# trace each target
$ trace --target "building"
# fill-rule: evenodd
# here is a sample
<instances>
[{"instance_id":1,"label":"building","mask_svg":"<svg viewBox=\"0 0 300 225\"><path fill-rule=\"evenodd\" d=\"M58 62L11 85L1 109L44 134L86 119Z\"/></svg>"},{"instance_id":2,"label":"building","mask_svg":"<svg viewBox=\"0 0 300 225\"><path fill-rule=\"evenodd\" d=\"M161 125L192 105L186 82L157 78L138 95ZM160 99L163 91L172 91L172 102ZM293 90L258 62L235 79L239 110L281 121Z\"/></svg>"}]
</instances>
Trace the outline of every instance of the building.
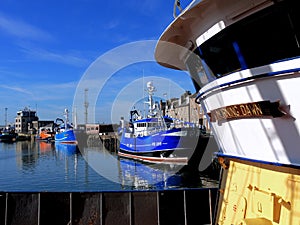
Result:
<instances>
[{"instance_id":1,"label":"building","mask_svg":"<svg viewBox=\"0 0 300 225\"><path fill-rule=\"evenodd\" d=\"M38 121L32 121L32 124L31 129L37 131L41 132L40 131L41 129L45 129L52 132L54 127L54 121L48 120L40 120Z\"/></svg>"},{"instance_id":2,"label":"building","mask_svg":"<svg viewBox=\"0 0 300 225\"><path fill-rule=\"evenodd\" d=\"M197 124L198 127L204 126L207 131L210 132L210 127L209 122L206 117L203 109L200 104L196 103L196 101L197 93L193 93L195 94L189 96L190 100L188 101L190 102L189 106L190 118L190 122L193 123Z\"/></svg>"},{"instance_id":3,"label":"building","mask_svg":"<svg viewBox=\"0 0 300 225\"><path fill-rule=\"evenodd\" d=\"M26 107L24 109L17 112L17 115L15 119L15 129L16 133L28 133L32 128L32 122L34 121L38 121L38 118L36 114L36 111L30 109Z\"/></svg>"},{"instance_id":4,"label":"building","mask_svg":"<svg viewBox=\"0 0 300 225\"><path fill-rule=\"evenodd\" d=\"M173 98L166 101L165 108L165 113L166 115L171 117L177 119L177 126L182 126L187 124L188 123L193 124L198 127L202 127L205 126L205 129L209 132L210 132L210 128L209 123L200 104L196 103L196 99L197 93L192 94L188 91L187 91L181 95L180 98Z\"/></svg>"},{"instance_id":5,"label":"building","mask_svg":"<svg viewBox=\"0 0 300 225\"><path fill-rule=\"evenodd\" d=\"M99 132L99 129L100 125L98 124L78 124L76 129L78 129L76 130L87 134L97 134L98 136Z\"/></svg>"}]
</instances>

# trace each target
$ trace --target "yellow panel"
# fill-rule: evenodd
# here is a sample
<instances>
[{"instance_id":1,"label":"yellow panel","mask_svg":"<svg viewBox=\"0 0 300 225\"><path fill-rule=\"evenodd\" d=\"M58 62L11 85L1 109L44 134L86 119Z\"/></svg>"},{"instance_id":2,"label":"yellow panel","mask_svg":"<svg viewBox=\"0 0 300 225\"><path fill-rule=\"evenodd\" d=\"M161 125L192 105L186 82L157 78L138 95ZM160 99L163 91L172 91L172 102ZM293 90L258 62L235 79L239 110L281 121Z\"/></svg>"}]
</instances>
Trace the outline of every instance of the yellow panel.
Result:
<instances>
[{"instance_id":1,"label":"yellow panel","mask_svg":"<svg viewBox=\"0 0 300 225\"><path fill-rule=\"evenodd\" d=\"M252 163L241 161L231 161L228 168L224 170L221 185L217 217L217 221L219 225L264 224L295 225L300 225L300 170L256 163Z\"/></svg>"}]
</instances>

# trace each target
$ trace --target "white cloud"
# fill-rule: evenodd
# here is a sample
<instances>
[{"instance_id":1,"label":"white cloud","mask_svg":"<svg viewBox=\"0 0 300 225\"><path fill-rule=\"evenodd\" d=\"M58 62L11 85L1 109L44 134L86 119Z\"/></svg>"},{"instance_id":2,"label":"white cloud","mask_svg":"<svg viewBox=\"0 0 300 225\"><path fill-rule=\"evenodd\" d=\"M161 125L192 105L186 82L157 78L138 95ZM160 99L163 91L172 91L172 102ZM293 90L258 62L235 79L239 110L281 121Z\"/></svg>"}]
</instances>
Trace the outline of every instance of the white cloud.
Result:
<instances>
[{"instance_id":1,"label":"white cloud","mask_svg":"<svg viewBox=\"0 0 300 225\"><path fill-rule=\"evenodd\" d=\"M22 21L10 18L4 14L0 13L0 30L9 35L12 36L23 39L40 40L52 40L53 38L50 34L36 27Z\"/></svg>"},{"instance_id":2,"label":"white cloud","mask_svg":"<svg viewBox=\"0 0 300 225\"><path fill-rule=\"evenodd\" d=\"M113 20L109 21L109 22L105 24L105 28L108 29L112 29L116 28L119 24L119 21L117 20Z\"/></svg>"},{"instance_id":3,"label":"white cloud","mask_svg":"<svg viewBox=\"0 0 300 225\"><path fill-rule=\"evenodd\" d=\"M79 67L86 66L90 63L90 61L82 57L75 55L79 53L74 52L70 53L59 53L39 48L38 48L22 45L21 47L21 51L27 55L29 57L39 60L57 62L64 64L75 66Z\"/></svg>"},{"instance_id":4,"label":"white cloud","mask_svg":"<svg viewBox=\"0 0 300 225\"><path fill-rule=\"evenodd\" d=\"M19 87L15 86L1 85L0 86L2 88L11 90L15 92L19 92L25 94L32 95L32 92L31 92L26 89Z\"/></svg>"}]
</instances>

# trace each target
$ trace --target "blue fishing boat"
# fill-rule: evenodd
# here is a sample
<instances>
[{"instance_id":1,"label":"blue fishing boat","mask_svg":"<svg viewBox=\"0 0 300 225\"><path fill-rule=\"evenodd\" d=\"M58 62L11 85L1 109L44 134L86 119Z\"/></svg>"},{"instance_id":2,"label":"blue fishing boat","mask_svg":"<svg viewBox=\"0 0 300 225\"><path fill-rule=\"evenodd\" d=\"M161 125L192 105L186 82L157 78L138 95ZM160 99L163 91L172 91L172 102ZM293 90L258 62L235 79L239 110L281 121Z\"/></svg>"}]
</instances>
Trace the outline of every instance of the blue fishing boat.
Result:
<instances>
[{"instance_id":1,"label":"blue fishing boat","mask_svg":"<svg viewBox=\"0 0 300 225\"><path fill-rule=\"evenodd\" d=\"M69 123L68 114L68 109L65 109L65 114L64 112L65 120L58 118L56 120L55 135L55 142L63 143L68 144L77 144L76 138L74 132L72 124Z\"/></svg>"},{"instance_id":2,"label":"blue fishing boat","mask_svg":"<svg viewBox=\"0 0 300 225\"><path fill-rule=\"evenodd\" d=\"M125 122L121 120L121 130L120 147L118 152L119 156L130 158L147 162L160 163L166 163L187 164L190 157L193 153L197 144L195 137L195 134L198 138L200 130L197 128L191 128L175 127L173 119L163 115L162 110L153 100L153 94L156 90L152 82L147 82L147 89L149 101L145 102L149 105L149 113L146 117L142 117L137 110L130 111L130 120L127 126L125 126ZM191 138L191 134L193 134L193 138ZM188 138L190 142L187 141Z\"/></svg>"}]
</instances>

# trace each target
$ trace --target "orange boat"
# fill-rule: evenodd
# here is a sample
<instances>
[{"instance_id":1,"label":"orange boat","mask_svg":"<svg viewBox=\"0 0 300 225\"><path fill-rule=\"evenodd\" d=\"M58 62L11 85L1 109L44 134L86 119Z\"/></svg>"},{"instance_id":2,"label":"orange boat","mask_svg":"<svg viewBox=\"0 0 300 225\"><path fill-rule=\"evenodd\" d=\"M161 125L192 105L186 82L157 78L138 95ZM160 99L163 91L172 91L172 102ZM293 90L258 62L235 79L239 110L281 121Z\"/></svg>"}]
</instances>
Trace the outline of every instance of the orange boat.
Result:
<instances>
[{"instance_id":1,"label":"orange boat","mask_svg":"<svg viewBox=\"0 0 300 225\"><path fill-rule=\"evenodd\" d=\"M49 141L54 140L54 132L49 131L51 130L46 129L42 129L39 135L38 139L44 141Z\"/></svg>"}]
</instances>

